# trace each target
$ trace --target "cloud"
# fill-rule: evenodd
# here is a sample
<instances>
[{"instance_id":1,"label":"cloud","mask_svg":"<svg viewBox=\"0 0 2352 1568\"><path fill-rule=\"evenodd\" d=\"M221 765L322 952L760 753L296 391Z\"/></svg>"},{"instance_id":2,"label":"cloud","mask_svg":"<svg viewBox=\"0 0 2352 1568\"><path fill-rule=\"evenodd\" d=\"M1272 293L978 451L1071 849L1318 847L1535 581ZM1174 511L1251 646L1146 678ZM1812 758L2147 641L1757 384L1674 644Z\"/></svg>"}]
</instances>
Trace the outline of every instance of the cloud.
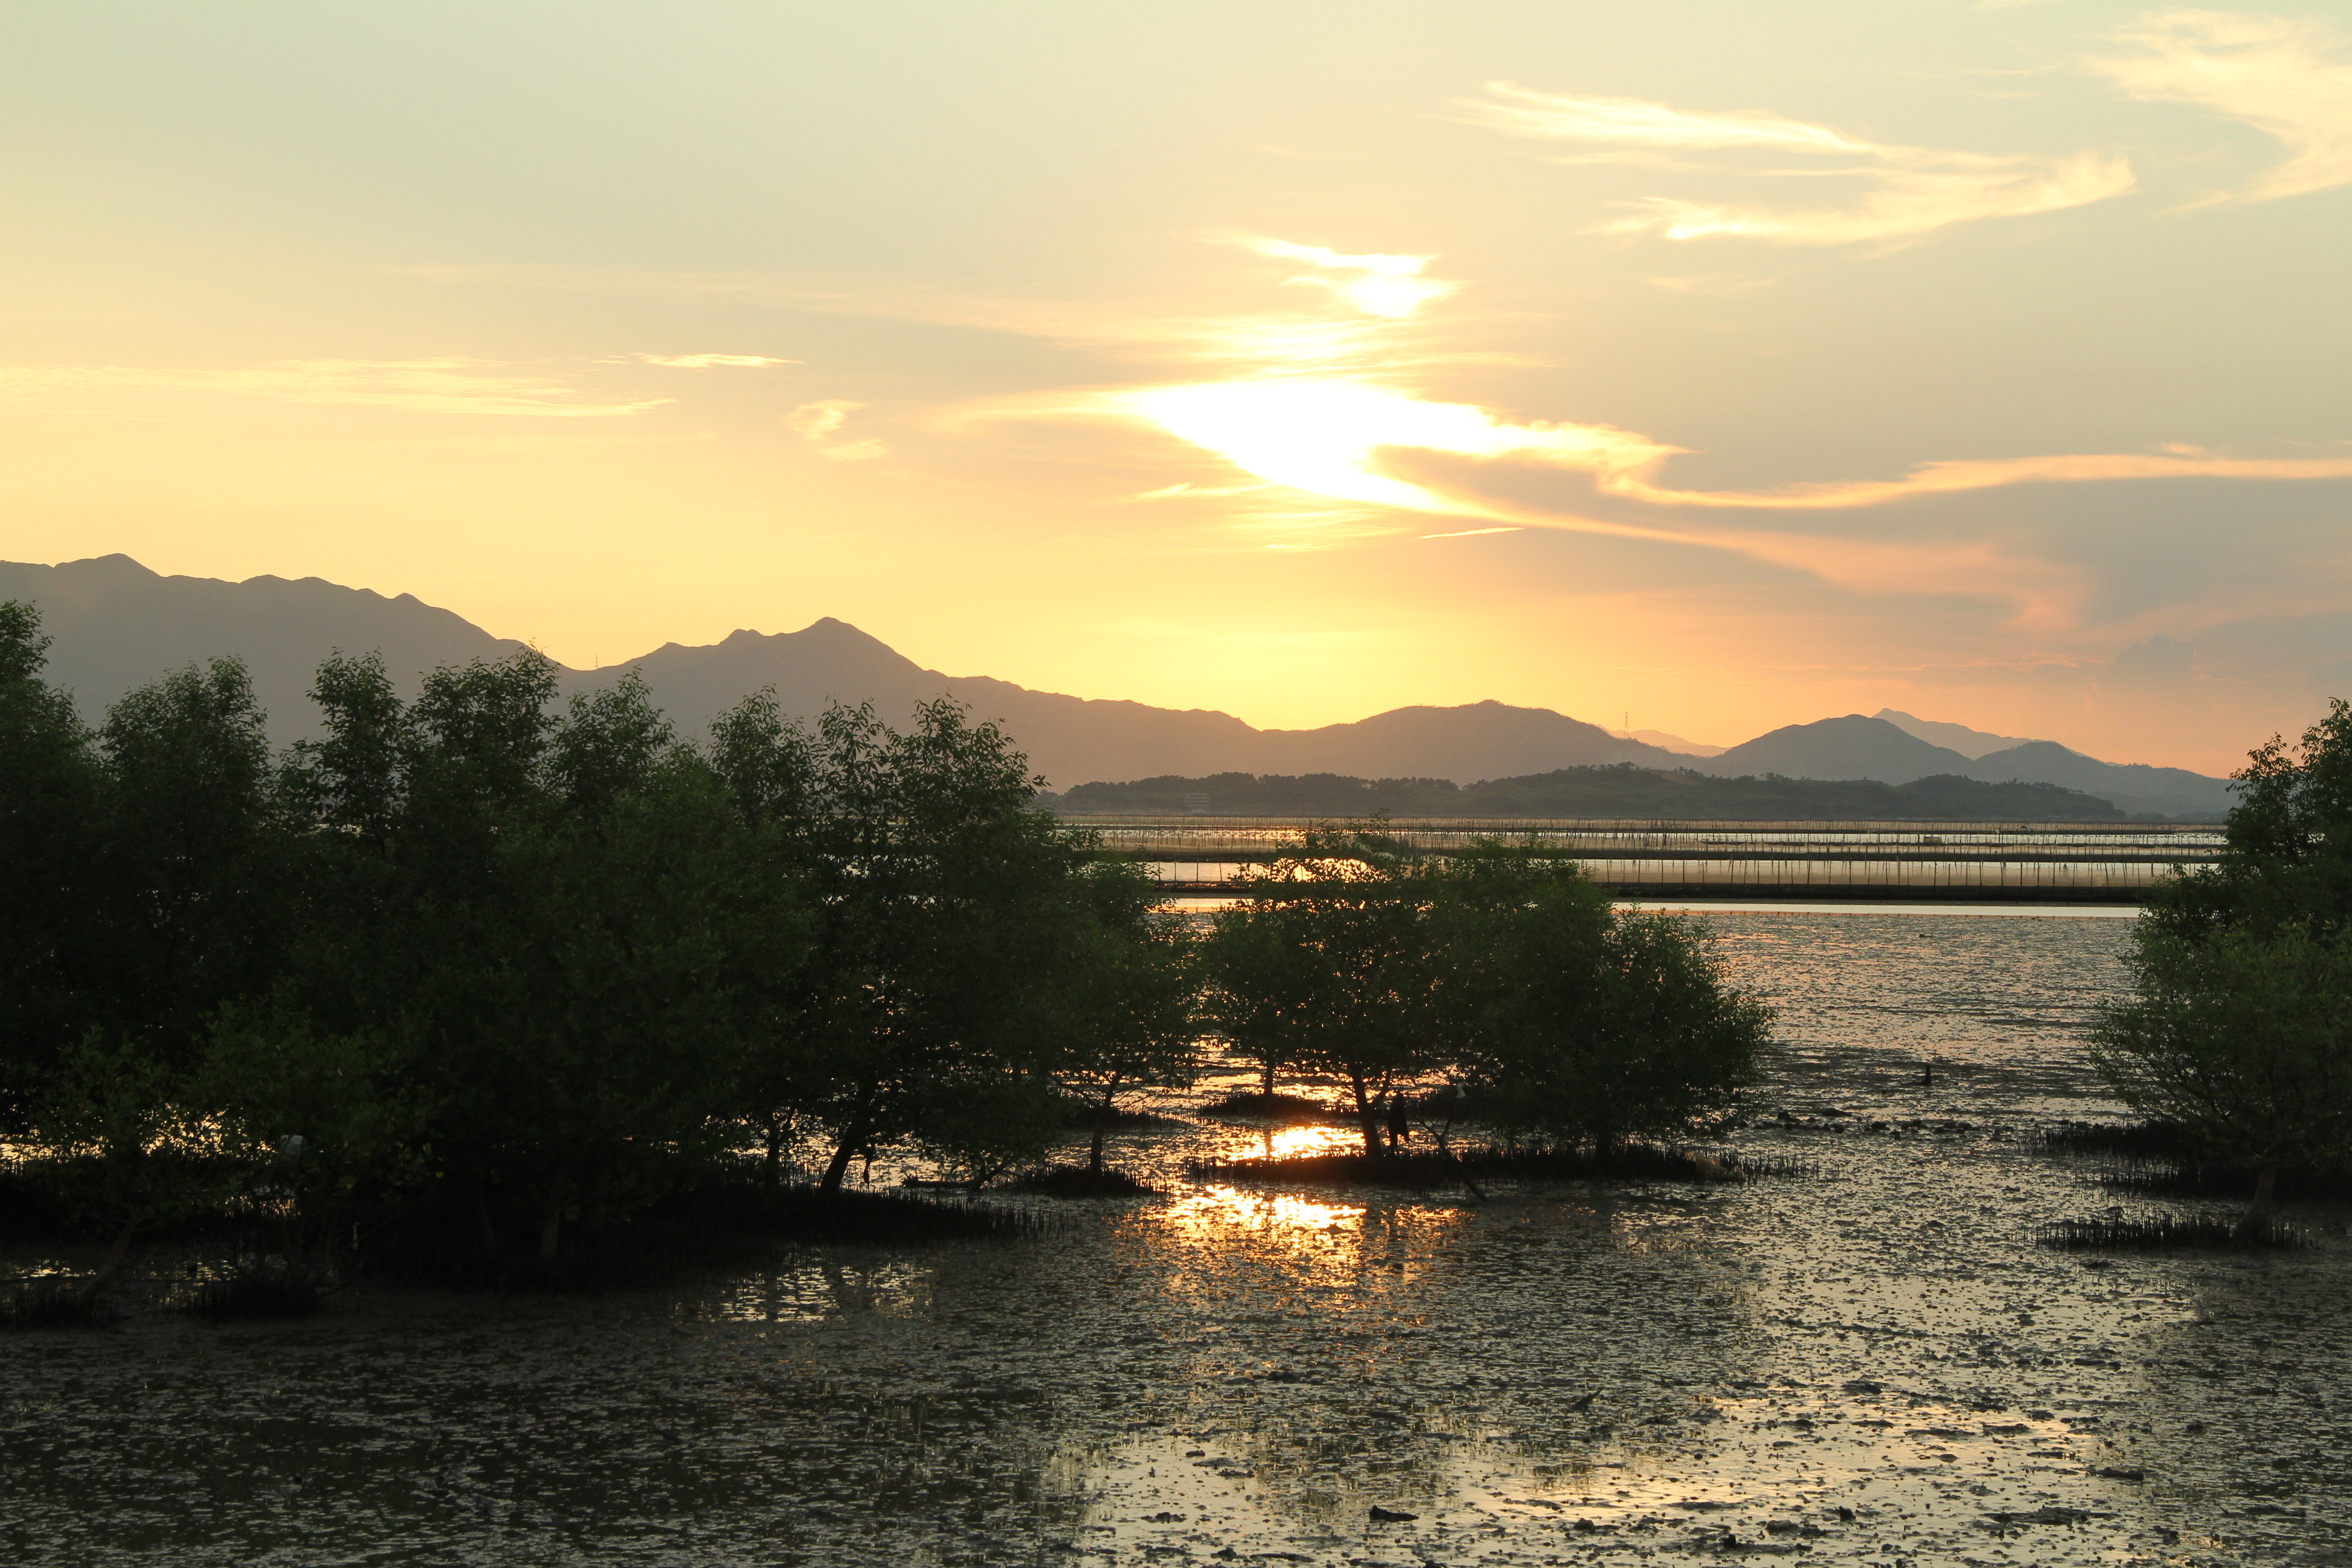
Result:
<instances>
[{"instance_id":1,"label":"cloud","mask_svg":"<svg viewBox=\"0 0 2352 1568\"><path fill-rule=\"evenodd\" d=\"M830 439L841 430L850 414L866 406L861 402L834 399L803 404L781 417L784 426L820 447L820 456L837 461L862 461L887 455L888 447L879 440L866 439L831 446Z\"/></svg>"},{"instance_id":2,"label":"cloud","mask_svg":"<svg viewBox=\"0 0 2352 1568\"><path fill-rule=\"evenodd\" d=\"M572 387L544 377L497 373L499 362L462 359L405 361L330 360L279 362L242 369L213 370L100 366L0 366L0 387L22 400L39 401L45 394L110 392L206 392L263 396L296 403L385 406L436 413L551 417L610 417L633 416L674 401L665 398L614 403L582 401Z\"/></svg>"},{"instance_id":3,"label":"cloud","mask_svg":"<svg viewBox=\"0 0 2352 1568\"><path fill-rule=\"evenodd\" d=\"M2011 458L1944 460L1920 465L1899 479L1802 483L1768 491L1698 491L1675 489L1651 485L1647 472L1604 475L1601 487L1612 493L1662 505L1769 510L1837 510L1876 506L1921 497L2033 483L2104 481L2154 479L2324 479L2352 477L2352 457L2309 458L2232 458L2174 447L2163 453L2042 455Z\"/></svg>"},{"instance_id":4,"label":"cloud","mask_svg":"<svg viewBox=\"0 0 2352 1568\"><path fill-rule=\"evenodd\" d=\"M2192 104L2242 121L2281 142L2291 154L2242 194L2249 200L2278 199L2352 183L2352 58L2343 37L2323 23L2197 11L2173 11L2150 15L2108 36L2117 42L2138 47L2142 53L2089 62L2090 68L2109 78L2128 98Z\"/></svg>"},{"instance_id":5,"label":"cloud","mask_svg":"<svg viewBox=\"0 0 2352 1568\"><path fill-rule=\"evenodd\" d=\"M1756 154L1845 160L1845 167L1775 163L1745 170L1759 176L1851 176L1865 183L1860 197L1845 206L1813 208L1698 202L1666 196L1645 197L1632 216L1598 225L1595 233L1655 234L1671 240L1739 237L1791 245L1892 244L1910 240L1958 223L2060 211L2122 195L2135 184L2128 162L2113 154L2087 152L2063 156L1985 154L1876 143L1828 127L1759 110L1701 111L1642 100L1548 94L1499 82L1489 85L1490 99L1464 105L1470 121L1507 135L1615 148L1612 161L1653 162L1668 153ZM1709 170L1730 164L1673 163L1668 167Z\"/></svg>"},{"instance_id":6,"label":"cloud","mask_svg":"<svg viewBox=\"0 0 2352 1568\"><path fill-rule=\"evenodd\" d=\"M641 353L632 357L646 363L667 368L700 369L732 367L766 369L805 363L798 360L740 354L705 353L670 356Z\"/></svg>"},{"instance_id":7,"label":"cloud","mask_svg":"<svg viewBox=\"0 0 2352 1568\"><path fill-rule=\"evenodd\" d=\"M1382 254L1346 255L1323 247L1264 237L1244 237L1235 242L1263 256L1306 262L1337 277L1310 274L1288 279L1293 283L1320 287L1365 314L1395 321L1409 316L1422 305L1453 292L1457 285L1420 276L1433 257Z\"/></svg>"},{"instance_id":8,"label":"cloud","mask_svg":"<svg viewBox=\"0 0 2352 1568\"><path fill-rule=\"evenodd\" d=\"M849 414L865 406L863 403L835 399L801 405L782 417L785 426L813 441L824 440L840 429Z\"/></svg>"},{"instance_id":9,"label":"cloud","mask_svg":"<svg viewBox=\"0 0 2352 1568\"><path fill-rule=\"evenodd\" d=\"M1727 296L1749 292L1776 285L1778 279L1728 273L1686 276L1653 276L1643 280L1650 286L1672 291L1701 296Z\"/></svg>"}]
</instances>

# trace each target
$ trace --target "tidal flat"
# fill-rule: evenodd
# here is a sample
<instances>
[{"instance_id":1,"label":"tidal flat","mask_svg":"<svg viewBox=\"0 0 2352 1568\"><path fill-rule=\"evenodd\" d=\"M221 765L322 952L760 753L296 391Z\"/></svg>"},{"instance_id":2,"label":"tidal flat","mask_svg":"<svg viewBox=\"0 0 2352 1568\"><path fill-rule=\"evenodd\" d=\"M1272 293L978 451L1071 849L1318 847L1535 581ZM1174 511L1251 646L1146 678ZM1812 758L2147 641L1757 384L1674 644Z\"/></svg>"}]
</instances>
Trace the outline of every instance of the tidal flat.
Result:
<instances>
[{"instance_id":1,"label":"tidal flat","mask_svg":"<svg viewBox=\"0 0 2352 1568\"><path fill-rule=\"evenodd\" d=\"M314 1320L221 1326L151 1311L103 1331L24 1332L0 1339L0 1554L14 1563L1443 1564L1712 1561L1741 1555L1894 1563L2341 1563L2352 1559L2352 1247L2341 1205L2291 1207L2311 1244L2300 1251L2056 1252L2035 1243L2039 1226L2109 1211L2213 1214L2228 1206L2103 1187L2100 1160L2045 1152L2034 1134L2058 1121L2119 1117L2081 1056L2089 1013L2121 984L2127 921L1980 915L1721 912L1709 916L1735 977L1781 1009L1759 1120L1732 1148L1802 1162L1804 1173L1717 1186L1604 1181L1466 1194L1190 1184L1185 1159L1323 1147L1348 1132L1196 1119L1118 1136L1113 1162L1163 1186L1159 1198L1032 1203L1059 1217L1045 1239L910 1248L788 1248L755 1269L662 1287L564 1295L352 1289Z\"/></svg>"}]
</instances>

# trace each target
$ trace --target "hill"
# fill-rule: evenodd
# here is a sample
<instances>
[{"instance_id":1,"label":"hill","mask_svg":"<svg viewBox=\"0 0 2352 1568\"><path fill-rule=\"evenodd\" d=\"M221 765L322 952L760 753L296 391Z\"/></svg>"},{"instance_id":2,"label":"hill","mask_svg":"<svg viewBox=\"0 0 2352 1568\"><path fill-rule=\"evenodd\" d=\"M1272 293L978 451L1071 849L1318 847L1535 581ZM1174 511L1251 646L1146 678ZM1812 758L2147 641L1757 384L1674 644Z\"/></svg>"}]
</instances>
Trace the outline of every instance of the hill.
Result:
<instances>
[{"instance_id":1,"label":"hill","mask_svg":"<svg viewBox=\"0 0 2352 1568\"><path fill-rule=\"evenodd\" d=\"M561 672L566 693L597 689L634 665L685 734L700 735L714 714L746 693L773 685L787 712L811 720L831 700L870 701L889 722L904 723L917 702L946 695L1004 726L1050 783L1231 773L1447 781L1458 785L1626 763L1643 770L1895 784L1941 774L2084 790L2137 814L2220 815L2231 801L2228 783L2181 770L2106 763L2046 741L2022 742L1888 710L1781 728L1709 757L1691 755L1552 711L1494 702L1399 708L1356 721L1305 730L1260 730L1228 713L1081 698L923 668L854 626L828 617L789 634L739 630L711 646L665 645L621 666ZM380 651L408 692L431 668L507 656L522 646L405 594L390 597L312 578L255 577L241 583L159 574L124 555L50 565L0 563L0 596L36 602L54 639L49 673L94 721L115 698L172 668L225 654L245 659L279 742L310 734L315 720L306 696L318 664L334 649Z\"/></svg>"},{"instance_id":2,"label":"hill","mask_svg":"<svg viewBox=\"0 0 2352 1568\"><path fill-rule=\"evenodd\" d=\"M1065 816L1181 814L1360 818L1383 811L1399 817L1519 817L1752 820L2114 821L2126 815L2108 801L2050 784L1992 784L1944 773L1897 785L1870 780L1821 781L1772 776L1726 778L1687 770L1643 769L1630 763L1560 770L1461 786L1437 777L1364 779L1335 774L1166 776L1120 784L1093 783L1070 789L1055 804Z\"/></svg>"},{"instance_id":3,"label":"hill","mask_svg":"<svg viewBox=\"0 0 2352 1568\"><path fill-rule=\"evenodd\" d=\"M1397 709L1363 721L1300 731L1260 730L1229 714L1042 692L988 677L956 677L923 668L858 628L827 616L797 632L769 635L741 629L712 646L667 644L635 660L593 671L563 669L561 687L568 693L598 688L634 665L683 732L698 736L715 714L745 694L772 684L787 713L811 720L831 700L870 701L887 721L904 724L917 702L948 695L1005 726L1049 782L1234 769L1428 773L1465 780L1579 764L1626 761L1669 766L1685 758L1549 710L1492 703ZM246 660L278 742L310 734L315 720L306 696L318 664L332 651L379 649L408 693L430 668L509 654L522 647L406 595L392 598L314 579L253 578L241 583L157 574L125 555L54 565L0 563L0 597L34 601L53 639L49 674L93 721L120 695L171 668L226 654Z\"/></svg>"},{"instance_id":4,"label":"hill","mask_svg":"<svg viewBox=\"0 0 2352 1568\"><path fill-rule=\"evenodd\" d=\"M2235 800L2231 783L2185 770L2105 763L2047 741L2031 741L1973 755L1924 740L1916 731L1956 731L1988 742L2003 738L1913 720L1909 729L1883 717L1854 714L1779 729L1687 765L1717 774L1770 773L1815 780L1869 779L1895 783L1945 773L1993 784L2013 782L2055 785L2096 795L2132 815L2194 817L2224 816Z\"/></svg>"}]
</instances>

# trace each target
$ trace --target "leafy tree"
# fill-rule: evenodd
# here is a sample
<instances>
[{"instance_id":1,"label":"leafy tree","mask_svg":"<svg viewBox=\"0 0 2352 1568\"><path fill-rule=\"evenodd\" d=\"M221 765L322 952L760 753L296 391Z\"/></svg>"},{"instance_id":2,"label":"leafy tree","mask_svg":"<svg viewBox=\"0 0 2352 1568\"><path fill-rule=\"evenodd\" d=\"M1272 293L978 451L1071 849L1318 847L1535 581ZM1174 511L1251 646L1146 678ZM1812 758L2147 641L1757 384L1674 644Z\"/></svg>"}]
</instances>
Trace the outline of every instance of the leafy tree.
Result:
<instances>
[{"instance_id":1,"label":"leafy tree","mask_svg":"<svg viewBox=\"0 0 2352 1568\"><path fill-rule=\"evenodd\" d=\"M2106 1011L2095 1039L2092 1058L2127 1106L2186 1129L2207 1146L2254 1168L2257 1186L2243 1228L2259 1228L2273 1209L2277 1174L2284 1163L2339 1162L2352 1147L2352 945L2292 923L2263 931L2227 928L2198 941L2143 921L2132 962L2136 985L2130 999Z\"/></svg>"},{"instance_id":2,"label":"leafy tree","mask_svg":"<svg viewBox=\"0 0 2352 1568\"><path fill-rule=\"evenodd\" d=\"M1068 956L1063 1010L1063 1043L1055 1053L1052 1077L1063 1091L1092 1107L1088 1170L1102 1173L1107 1127L1125 1101L1148 1091L1188 1088L1199 1072L1196 945L1189 921L1161 906L1160 890L1141 868L1128 863L1097 862L1073 880L1072 891L1085 908L1078 945Z\"/></svg>"},{"instance_id":3,"label":"leafy tree","mask_svg":"<svg viewBox=\"0 0 2352 1568\"><path fill-rule=\"evenodd\" d=\"M1033 1026L1036 1005L1052 992L1076 920L1066 885L1084 857L1079 841L1030 804L1039 784L994 724L971 725L956 704L943 700L919 708L913 730L894 734L866 708L831 708L819 723L804 852L819 917L820 995L814 1010L819 1080L810 1083L803 1109L833 1145L819 1184L836 1191L852 1160L924 1130L928 1086L950 1081L1032 1080L1051 1045Z\"/></svg>"},{"instance_id":4,"label":"leafy tree","mask_svg":"<svg viewBox=\"0 0 2352 1568\"><path fill-rule=\"evenodd\" d=\"M268 989L290 926L285 844L274 810L265 720L241 662L217 658L205 668L189 667L124 696L110 708L98 738L105 763L100 878L108 942L108 995L100 1021L110 1033L154 1053L174 1072L187 1072L200 1055L212 1012L224 1003Z\"/></svg>"},{"instance_id":5,"label":"leafy tree","mask_svg":"<svg viewBox=\"0 0 2352 1568\"><path fill-rule=\"evenodd\" d=\"M1339 1077L1348 1084L1368 1156L1384 1153L1383 1119L1393 1094L1442 1060L1437 996L1439 966L1428 910L1433 869L1395 851L1372 831L1310 829L1298 847L1255 879L1248 897L1217 916L1208 951L1219 996L1211 1008L1236 1048L1272 1068L1277 1064Z\"/></svg>"},{"instance_id":6,"label":"leafy tree","mask_svg":"<svg viewBox=\"0 0 2352 1568\"><path fill-rule=\"evenodd\" d=\"M1216 914L1202 948L1204 1019L1232 1055L1257 1065L1262 1096L1273 1097L1280 1071L1301 1058L1320 1000L1321 977L1314 947L1286 901L1264 886Z\"/></svg>"},{"instance_id":7,"label":"leafy tree","mask_svg":"<svg viewBox=\"0 0 2352 1568\"><path fill-rule=\"evenodd\" d=\"M404 1079L404 1063L374 1035L323 1036L282 991L263 1002L230 1004L216 1018L206 1061L184 1097L209 1111L219 1155L242 1185L247 1205L276 1227L279 1253L307 1271L321 1268L356 1230L372 1199L415 1186L423 1175L429 1139L415 1087Z\"/></svg>"},{"instance_id":8,"label":"leafy tree","mask_svg":"<svg viewBox=\"0 0 2352 1568\"><path fill-rule=\"evenodd\" d=\"M196 1211L219 1195L214 1131L191 1110L184 1077L144 1044L93 1031L68 1050L43 1083L33 1106L29 1143L44 1156L48 1177L58 1184L68 1208L113 1237L108 1252L82 1291L93 1300L121 1266L136 1232Z\"/></svg>"},{"instance_id":9,"label":"leafy tree","mask_svg":"<svg viewBox=\"0 0 2352 1568\"><path fill-rule=\"evenodd\" d=\"M1498 1130L1582 1142L1605 1151L1629 1138L1685 1136L1720 1130L1736 1121L1770 1025L1769 1010L1727 985L1698 926L1673 917L1612 910L1609 898L1575 866L1490 844L1454 860L1439 884L1438 919L1446 962L1444 1009L1464 1107Z\"/></svg>"},{"instance_id":10,"label":"leafy tree","mask_svg":"<svg viewBox=\"0 0 2352 1568\"><path fill-rule=\"evenodd\" d=\"M96 997L89 945L102 926L91 881L98 847L100 769L89 732L67 694L47 687L40 679L48 643L31 604L0 602L0 1129L20 1128L37 1084L89 1024Z\"/></svg>"},{"instance_id":11,"label":"leafy tree","mask_svg":"<svg viewBox=\"0 0 2352 1568\"><path fill-rule=\"evenodd\" d=\"M2256 1173L2250 1228L2266 1221L2282 1163L2337 1163L2352 1156L2352 705L2338 698L2292 752L2277 736L2251 753L2218 862L2158 885L2135 932L2132 995L2105 1011L2095 1037L2093 1058L2121 1099L2141 1113L2181 1127L2216 1158L2242 1163Z\"/></svg>"},{"instance_id":12,"label":"leafy tree","mask_svg":"<svg viewBox=\"0 0 2352 1568\"><path fill-rule=\"evenodd\" d=\"M2316 935L2335 932L2352 921L2352 704L2336 698L2326 716L2308 729L2293 750L2277 735L2250 753L2248 765L2231 776L2240 782L2240 801L2227 817L2225 851L2217 862L2162 883L2147 905L2147 918L2168 931L2196 941L2220 930L2302 925Z\"/></svg>"}]
</instances>

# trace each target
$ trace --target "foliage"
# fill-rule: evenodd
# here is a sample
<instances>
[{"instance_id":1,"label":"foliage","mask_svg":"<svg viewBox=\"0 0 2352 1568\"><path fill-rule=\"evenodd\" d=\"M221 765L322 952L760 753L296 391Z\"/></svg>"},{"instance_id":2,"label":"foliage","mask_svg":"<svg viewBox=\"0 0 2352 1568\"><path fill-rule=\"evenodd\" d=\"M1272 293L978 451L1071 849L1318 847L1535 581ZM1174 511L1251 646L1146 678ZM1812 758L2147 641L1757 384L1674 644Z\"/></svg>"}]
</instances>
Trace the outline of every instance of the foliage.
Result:
<instances>
[{"instance_id":1,"label":"foliage","mask_svg":"<svg viewBox=\"0 0 2352 1568\"><path fill-rule=\"evenodd\" d=\"M2206 1144L2273 1176L2281 1163L2333 1163L2352 1148L2352 946L2292 924L2271 930L2224 930L2198 940L2147 921L2137 934L2133 994L2105 1014L2094 1045L2094 1059L2126 1105L2180 1126Z\"/></svg>"},{"instance_id":2,"label":"foliage","mask_svg":"<svg viewBox=\"0 0 2352 1568\"><path fill-rule=\"evenodd\" d=\"M2293 923L2326 938L2352 923L2352 704L2336 698L2328 715L2307 730L2293 751L2277 736L2250 753L2248 765L2232 775L2242 782L2239 803L2228 816L2225 853L2215 862L2162 884L2148 904L2149 919L2168 931L2195 941L2224 929L2270 930Z\"/></svg>"},{"instance_id":3,"label":"foliage","mask_svg":"<svg viewBox=\"0 0 2352 1568\"><path fill-rule=\"evenodd\" d=\"M1002 731L940 700L896 731L867 708L834 707L805 729L760 692L720 717L701 747L677 736L634 671L559 706L556 668L534 651L427 673L407 699L379 656L335 654L318 670L316 736L272 757L245 670L229 659L176 671L118 701L94 731L40 679L44 641L29 607L0 605L0 1115L34 1155L11 1180L113 1243L82 1296L92 1300L134 1236L196 1215L240 1226L242 1262L205 1300L222 1312L299 1306L360 1254L552 1278L698 1205L768 1226L852 1212L842 1184L854 1163L900 1148L977 1185L1034 1163L1064 1135L1076 1100L1095 1123L1089 1166L1063 1182L1104 1191L1104 1131L1137 1097L1193 1081L1205 1023L1267 1068L1334 1074L1349 1083L1369 1155L1386 1152L1412 1096L1442 1080L1482 1095L1501 1126L1603 1141L1702 1126L1732 1104L1742 1028L1760 1028L1676 924L1613 916L1588 884L1502 850L1448 868L1402 854L1374 826L1311 832L1202 939L1141 868L1036 806L1040 783ZM784 1179L803 1149L820 1168L806 1187Z\"/></svg>"},{"instance_id":4,"label":"foliage","mask_svg":"<svg viewBox=\"0 0 2352 1568\"><path fill-rule=\"evenodd\" d=\"M1503 1131L1612 1147L1628 1138L1682 1138L1719 1131L1737 1120L1771 1019L1767 1008L1727 986L1697 926L1675 916L1612 910L1606 895L1570 861L1543 860L1491 845L1456 861L1444 883L1440 916L1451 961L1445 993L1460 1064L1456 1078L1467 1113Z\"/></svg>"},{"instance_id":5,"label":"foliage","mask_svg":"<svg viewBox=\"0 0 2352 1568\"><path fill-rule=\"evenodd\" d=\"M1305 834L1297 848L1252 879L1247 896L1216 917L1208 946L1217 989L1211 1011L1236 1051L1263 1064L1269 1094L1276 1066L1329 1074L1347 1082L1369 1156L1382 1150L1382 1117L1397 1089L1443 1059L1437 1001L1438 966L1428 910L1433 867L1402 856L1372 830L1337 831L1318 827Z\"/></svg>"},{"instance_id":6,"label":"foliage","mask_svg":"<svg viewBox=\"0 0 2352 1568\"><path fill-rule=\"evenodd\" d=\"M2095 1039L2094 1058L2121 1098L2145 1115L2179 1127L2212 1154L2258 1173L2248 1228L2264 1224L2282 1164L2340 1166L2352 1159L2352 706L2338 699L2292 754L2278 737L2252 753L2221 860L2158 889L2136 931L2131 996L2105 1011Z\"/></svg>"},{"instance_id":7,"label":"foliage","mask_svg":"<svg viewBox=\"0 0 2352 1568\"><path fill-rule=\"evenodd\" d=\"M1200 1069L1197 942L1187 920L1161 907L1158 889L1143 868L1129 863L1098 861L1086 867L1075 883L1084 915L1070 961L1059 1042L1052 1056L1049 1076L1061 1091L1087 1104L1091 1131L1088 1173L1101 1178L1107 1130L1127 1103L1141 1094L1190 1088Z\"/></svg>"},{"instance_id":8,"label":"foliage","mask_svg":"<svg viewBox=\"0 0 2352 1568\"><path fill-rule=\"evenodd\" d=\"M1235 1052L1263 1064L1268 1093L1277 1067L1333 1074L1349 1083L1369 1158L1383 1153L1381 1126L1409 1125L1407 1090L1437 1079L1447 1084L1438 1136L1459 1116L1500 1131L1612 1147L1631 1137L1691 1137L1736 1121L1770 1022L1767 1009L1727 986L1696 925L1669 917L1618 911L1576 866L1493 841L1444 863L1400 857L1376 831L1316 832L1253 885L1249 897L1218 916L1207 947L1211 1016Z\"/></svg>"}]
</instances>

